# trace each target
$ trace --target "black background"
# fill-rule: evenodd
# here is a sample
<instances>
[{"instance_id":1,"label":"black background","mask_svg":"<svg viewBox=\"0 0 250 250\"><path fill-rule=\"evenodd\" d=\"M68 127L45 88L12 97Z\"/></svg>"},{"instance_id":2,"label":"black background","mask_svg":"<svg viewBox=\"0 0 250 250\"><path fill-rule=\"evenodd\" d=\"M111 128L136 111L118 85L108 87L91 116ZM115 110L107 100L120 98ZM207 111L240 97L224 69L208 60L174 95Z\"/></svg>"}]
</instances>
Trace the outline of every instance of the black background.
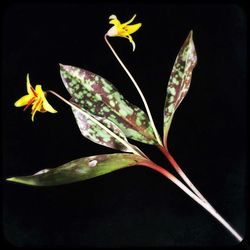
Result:
<instances>
[{"instance_id":1,"label":"black background","mask_svg":"<svg viewBox=\"0 0 250 250\"><path fill-rule=\"evenodd\" d=\"M58 63L78 66L92 71L111 81L124 95L128 100L144 109L137 92L127 76L113 56L103 39L104 33L109 29L108 16L115 13L121 21L127 21L136 13L136 22L143 22L142 28L133 36L137 46L133 54L130 42L121 38L110 38L110 41L141 87L151 109L156 125L161 134L166 87L175 58L189 31L193 29L196 48L198 56L198 64L194 71L190 90L175 115L169 135L169 146L170 150L185 172L205 196L224 217L233 225L235 229L244 235L246 228L246 50L246 17L243 9L236 5L224 4L209 5L189 4L170 5L161 3L114 4L108 2L91 4L14 4L5 9L2 21L2 91L3 179L13 176L33 174L41 169L55 167L74 159L91 155L117 152L91 142L81 136L70 108L51 95L48 98L53 107L58 110L58 114L36 114L34 123L31 122L30 111L24 112L14 107L14 102L26 93L25 79L28 72L33 85L42 84L44 89L52 89L64 96L70 98L60 79ZM231 246L237 244L236 240L210 215L174 185L153 171L142 167L133 167L83 182L62 186L37 188L3 181L3 227L5 239L15 246L60 246L125 247L140 246L145 247L188 246ZM169 164L156 149L150 146L134 142L155 161L163 165L174 173Z\"/></svg>"}]
</instances>

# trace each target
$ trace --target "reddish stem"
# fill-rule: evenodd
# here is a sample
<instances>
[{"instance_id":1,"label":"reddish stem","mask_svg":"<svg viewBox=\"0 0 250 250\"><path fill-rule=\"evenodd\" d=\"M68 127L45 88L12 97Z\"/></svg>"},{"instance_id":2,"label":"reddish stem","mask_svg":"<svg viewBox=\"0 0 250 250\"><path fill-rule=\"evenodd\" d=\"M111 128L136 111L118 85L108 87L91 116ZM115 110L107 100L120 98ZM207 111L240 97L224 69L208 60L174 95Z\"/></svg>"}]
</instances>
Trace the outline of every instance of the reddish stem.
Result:
<instances>
[{"instance_id":1,"label":"reddish stem","mask_svg":"<svg viewBox=\"0 0 250 250\"><path fill-rule=\"evenodd\" d=\"M164 154L169 161L172 166L177 172L185 182L198 197L205 202L207 202L208 203L206 199L203 196L192 183L175 160L169 152L167 148L164 147L159 145L158 147L160 151Z\"/></svg>"},{"instance_id":2,"label":"reddish stem","mask_svg":"<svg viewBox=\"0 0 250 250\"><path fill-rule=\"evenodd\" d=\"M195 194L172 174L162 167L149 160L145 160L141 165L148 167L162 174L163 175L175 184L181 189L189 196L200 205L205 209L215 218L237 239L240 243L242 241L242 237L238 234L238 232L234 230L232 226L215 210L213 209L209 203L205 202L201 199Z\"/></svg>"}]
</instances>

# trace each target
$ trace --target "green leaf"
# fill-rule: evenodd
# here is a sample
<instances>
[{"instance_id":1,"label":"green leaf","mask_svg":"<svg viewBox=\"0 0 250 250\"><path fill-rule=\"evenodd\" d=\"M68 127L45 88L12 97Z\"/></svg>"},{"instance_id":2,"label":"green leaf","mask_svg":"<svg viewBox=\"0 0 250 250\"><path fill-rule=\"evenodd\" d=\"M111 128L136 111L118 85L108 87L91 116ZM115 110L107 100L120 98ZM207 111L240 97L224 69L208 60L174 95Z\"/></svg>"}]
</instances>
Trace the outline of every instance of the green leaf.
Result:
<instances>
[{"instance_id":1,"label":"green leaf","mask_svg":"<svg viewBox=\"0 0 250 250\"><path fill-rule=\"evenodd\" d=\"M131 152L131 150L124 145L106 131L97 124L88 118L86 115L88 112L79 107L80 108L85 112L83 113L78 110L74 108L72 108L72 110L82 135L93 142L94 142L101 145L115 149L126 152ZM90 114L94 119L98 121L125 141L127 142L127 139L121 130L112 122L105 118L95 116L91 114Z\"/></svg>"},{"instance_id":2,"label":"green leaf","mask_svg":"<svg viewBox=\"0 0 250 250\"><path fill-rule=\"evenodd\" d=\"M164 112L164 141L165 147L167 144L167 138L169 130L174 113L183 99L186 95L189 88L192 76L192 72L197 62L197 57L195 47L193 41L192 34L192 30L186 39L177 56L174 64L168 84Z\"/></svg>"},{"instance_id":3,"label":"green leaf","mask_svg":"<svg viewBox=\"0 0 250 250\"><path fill-rule=\"evenodd\" d=\"M109 173L126 167L137 165L141 165L147 160L140 156L132 154L120 153L116 154L109 154L99 155L81 158L72 161L62 165L56 168L50 169L45 169L38 172L33 175L8 178L8 181L16 182L28 185L39 186L53 186L65 184L72 183L89 179Z\"/></svg>"},{"instance_id":4,"label":"green leaf","mask_svg":"<svg viewBox=\"0 0 250 250\"><path fill-rule=\"evenodd\" d=\"M100 117L104 117L111 121L118 126L127 137L147 144L157 144L150 122L145 112L140 109L126 100L124 98L112 84L105 79L89 71L72 66L64 65L60 64L60 71L63 82L68 91L72 97L74 102L76 103L93 114Z\"/></svg>"}]
</instances>

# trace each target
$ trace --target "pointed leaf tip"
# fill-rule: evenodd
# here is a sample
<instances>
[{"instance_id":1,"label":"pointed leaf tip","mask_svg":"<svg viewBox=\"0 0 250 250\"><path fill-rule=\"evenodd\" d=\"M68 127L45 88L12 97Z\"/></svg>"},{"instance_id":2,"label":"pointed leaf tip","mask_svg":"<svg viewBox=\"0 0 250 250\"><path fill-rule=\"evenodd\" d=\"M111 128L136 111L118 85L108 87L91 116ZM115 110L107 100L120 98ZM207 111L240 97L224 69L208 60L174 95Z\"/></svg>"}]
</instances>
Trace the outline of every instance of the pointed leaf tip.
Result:
<instances>
[{"instance_id":1,"label":"pointed leaf tip","mask_svg":"<svg viewBox=\"0 0 250 250\"><path fill-rule=\"evenodd\" d=\"M60 63L59 64L60 69L64 69L65 65Z\"/></svg>"},{"instance_id":2,"label":"pointed leaf tip","mask_svg":"<svg viewBox=\"0 0 250 250\"><path fill-rule=\"evenodd\" d=\"M189 32L187 37L183 45L183 47L187 46L188 44L192 44L193 42L193 30L189 30L191 31Z\"/></svg>"},{"instance_id":3,"label":"pointed leaf tip","mask_svg":"<svg viewBox=\"0 0 250 250\"><path fill-rule=\"evenodd\" d=\"M190 44L193 43L193 31L191 30L188 35L187 39L186 40L188 41L186 42Z\"/></svg>"},{"instance_id":4,"label":"pointed leaf tip","mask_svg":"<svg viewBox=\"0 0 250 250\"><path fill-rule=\"evenodd\" d=\"M146 160L145 158L137 155L124 153L118 153L114 154L108 154L91 156L78 159L72 161L64 164L56 168L46 169L40 171L32 175L27 176L23 176L8 178L7 180L23 184L35 186L53 186L72 183L90 179L96 177L121 169L132 166L137 165L142 165Z\"/></svg>"},{"instance_id":5,"label":"pointed leaf tip","mask_svg":"<svg viewBox=\"0 0 250 250\"><path fill-rule=\"evenodd\" d=\"M16 179L13 177L5 179L8 181L14 181Z\"/></svg>"},{"instance_id":6,"label":"pointed leaf tip","mask_svg":"<svg viewBox=\"0 0 250 250\"><path fill-rule=\"evenodd\" d=\"M35 185L34 181L31 179L25 177L27 176L22 177L22 176L20 177L14 177L8 178L5 180L12 182L24 184L29 185Z\"/></svg>"},{"instance_id":7,"label":"pointed leaf tip","mask_svg":"<svg viewBox=\"0 0 250 250\"><path fill-rule=\"evenodd\" d=\"M191 39L193 39L193 31L192 29L189 33L190 40Z\"/></svg>"},{"instance_id":8,"label":"pointed leaf tip","mask_svg":"<svg viewBox=\"0 0 250 250\"><path fill-rule=\"evenodd\" d=\"M197 61L197 56L193 40L193 31L191 30L188 35L177 56L174 64L168 84L167 90L167 94L165 103L164 116L164 143L167 147L167 139L168 133L172 120L174 114L179 105L183 99L186 95L189 89L193 70L196 65Z\"/></svg>"}]
</instances>

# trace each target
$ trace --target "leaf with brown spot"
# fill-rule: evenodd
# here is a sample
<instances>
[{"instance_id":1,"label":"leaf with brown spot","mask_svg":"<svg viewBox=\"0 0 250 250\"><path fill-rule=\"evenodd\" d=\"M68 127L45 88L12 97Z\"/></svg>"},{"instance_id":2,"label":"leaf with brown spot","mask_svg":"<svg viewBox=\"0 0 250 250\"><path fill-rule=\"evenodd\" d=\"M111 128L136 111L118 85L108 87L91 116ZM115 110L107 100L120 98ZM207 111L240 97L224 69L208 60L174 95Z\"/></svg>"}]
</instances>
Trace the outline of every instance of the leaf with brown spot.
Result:
<instances>
[{"instance_id":1,"label":"leaf with brown spot","mask_svg":"<svg viewBox=\"0 0 250 250\"><path fill-rule=\"evenodd\" d=\"M136 106L128 102L110 82L100 76L89 71L72 66L64 65L60 64L60 69L61 77L66 88L72 97L73 101L92 114L101 117L103 117L111 121L118 126L127 137L148 144L157 144L150 122L145 112Z\"/></svg>"},{"instance_id":2,"label":"leaf with brown spot","mask_svg":"<svg viewBox=\"0 0 250 250\"><path fill-rule=\"evenodd\" d=\"M42 170L32 175L28 176L13 177L6 180L10 181L34 186L53 186L71 183L77 182L89 179L109 173L120 169L136 165L142 165L147 160L140 156L132 154L122 153L118 153L116 154L108 154L91 156L77 159L62 165L56 168Z\"/></svg>"},{"instance_id":3,"label":"leaf with brown spot","mask_svg":"<svg viewBox=\"0 0 250 250\"><path fill-rule=\"evenodd\" d=\"M175 112L181 102L186 95L189 88L192 76L192 72L197 62L197 57L195 47L193 42L192 31L191 31L186 39L179 52L176 58L171 74L168 84L165 104L164 111L164 145L167 146L167 138L172 119Z\"/></svg>"}]
</instances>

